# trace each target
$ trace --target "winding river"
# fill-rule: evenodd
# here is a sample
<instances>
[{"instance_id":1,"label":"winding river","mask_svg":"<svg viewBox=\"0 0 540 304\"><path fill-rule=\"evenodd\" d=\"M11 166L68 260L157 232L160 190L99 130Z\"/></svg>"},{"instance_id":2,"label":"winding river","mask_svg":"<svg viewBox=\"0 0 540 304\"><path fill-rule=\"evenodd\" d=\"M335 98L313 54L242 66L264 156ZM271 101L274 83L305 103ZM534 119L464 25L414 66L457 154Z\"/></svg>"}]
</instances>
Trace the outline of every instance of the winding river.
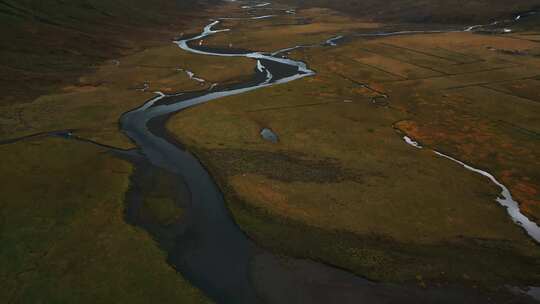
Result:
<instances>
[{"instance_id":1,"label":"winding river","mask_svg":"<svg viewBox=\"0 0 540 304\"><path fill-rule=\"evenodd\" d=\"M140 107L123 115L121 119L121 128L137 145L140 151L151 164L175 174L189 193L190 203L186 211L190 224L189 231L175 235L174 245L169 251L169 263L217 302L224 303L259 303L255 290L250 281L250 263L256 246L245 236L232 219L226 207L221 192L207 171L193 155L166 137L164 130L164 123L169 116L186 108L227 96L239 94L277 84L291 81L314 74L304 63L283 58L279 58L257 52L250 52L238 54L207 50L192 46L192 42L226 30L213 30L220 21L215 21L205 27L200 35L192 38L175 42L184 50L203 55L224 56L240 56L257 60L257 66L252 81L223 88L217 87L212 91L193 92L177 95L165 95L160 93Z\"/></svg>"},{"instance_id":2,"label":"winding river","mask_svg":"<svg viewBox=\"0 0 540 304\"><path fill-rule=\"evenodd\" d=\"M167 95L160 93L140 107L126 113L121 118L121 130L135 142L144 159L133 160L136 168L132 181L134 185L128 194L128 206L126 216L130 222L147 230L167 252L170 265L217 303L454 303L476 303L483 302L475 291L451 288L422 290L418 288L376 283L332 267L311 261L275 256L262 249L250 240L235 223L227 208L220 189L198 159L170 136L165 128L165 123L170 116L184 109L214 100L292 81L315 74L304 62L293 60L280 55L284 50L270 54L253 51L232 51L228 49L212 49L199 45L197 41L230 29L216 29L220 23L219 19L207 25L199 35L174 42L184 51L207 56L244 57L255 61L254 75L250 81L226 86L217 85L208 90ZM147 186L148 175L157 170L163 170L173 175L179 190L174 195L175 202L184 202L185 216L182 221L166 227L149 223L139 216L142 204L141 189ZM334 46L341 36L324 41L321 46ZM270 3L259 3L245 8L267 7Z\"/></svg>"}]
</instances>

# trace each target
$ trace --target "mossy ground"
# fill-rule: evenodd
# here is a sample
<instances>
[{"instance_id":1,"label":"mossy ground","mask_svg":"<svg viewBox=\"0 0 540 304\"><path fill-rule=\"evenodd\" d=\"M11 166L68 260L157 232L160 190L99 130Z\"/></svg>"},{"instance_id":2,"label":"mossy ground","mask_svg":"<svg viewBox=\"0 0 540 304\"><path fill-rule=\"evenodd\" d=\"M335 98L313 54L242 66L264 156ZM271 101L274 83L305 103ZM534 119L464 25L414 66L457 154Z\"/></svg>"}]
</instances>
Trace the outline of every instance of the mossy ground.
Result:
<instances>
[{"instance_id":1,"label":"mossy ground","mask_svg":"<svg viewBox=\"0 0 540 304\"><path fill-rule=\"evenodd\" d=\"M207 299L167 265L165 255L147 233L126 223L124 219L124 194L127 190L132 169L130 164L114 157L104 149L85 143L50 138L25 141L0 147L0 154L3 160L0 166L1 175L0 190L2 197L0 204L1 220L0 275L1 279L0 298L10 303L94 303L98 302L145 303L155 302L166 303L210 303Z\"/></svg>"},{"instance_id":2,"label":"mossy ground","mask_svg":"<svg viewBox=\"0 0 540 304\"><path fill-rule=\"evenodd\" d=\"M433 154L404 145L394 128L445 152L493 173L509 186L530 217L538 217L538 150L538 32L527 31L505 36L464 34L427 35L353 41L339 48L315 48L292 53L310 64L318 76L217 101L179 113L168 125L200 157L221 184L236 220L258 243L280 253L320 260L381 281L415 281L421 285L457 283L473 286L539 285L540 250L494 201L499 190L487 180ZM0 146L2 180L0 268L2 272L1 297L18 302L142 302L203 302L207 301L164 262L164 256L147 234L123 222L123 199L132 167L91 145L58 139L41 139ZM20 52L6 49L1 57L9 63L3 76L23 85L5 95L1 108L1 140L54 129L75 129L77 135L119 147L133 147L116 125L120 114L145 102L155 90L174 92L208 87L188 79L178 68L187 68L211 82L234 82L250 75L255 65L249 60L188 55L169 43L155 42L129 50L130 56L101 53L66 67L74 84L43 76L58 72L58 58L68 58L63 54L31 54L23 61ZM320 41L335 35L380 26L346 18L327 10L314 9L294 17L248 22L226 22L224 26L247 26L239 31L211 37L207 44L269 50ZM145 212L162 225L182 216L182 210L158 193L150 193ZM281 138L276 146L260 139L259 130L270 126ZM81 68L113 56L120 62L109 61L81 77ZM225 5L206 15L222 16L238 12ZM34 99L25 90L37 84L47 94ZM199 20L197 26L183 27L185 33L197 33L208 20ZM47 59L39 70L33 70L36 58ZM138 91L146 81L150 86L147 92ZM381 91L391 96L381 100Z\"/></svg>"},{"instance_id":3,"label":"mossy ground","mask_svg":"<svg viewBox=\"0 0 540 304\"><path fill-rule=\"evenodd\" d=\"M2 36L0 43L0 88L3 92L0 105L28 102L40 95L45 94L76 81L77 77L92 70L97 65L105 60L124 56L138 50L145 49L173 36L179 28L186 28L189 24L205 18L204 1L180 1L158 0L151 3L137 0L131 1L80 0L63 1L5 0L0 2L0 32ZM193 14L196 10L199 16Z\"/></svg>"},{"instance_id":4,"label":"mossy ground","mask_svg":"<svg viewBox=\"0 0 540 304\"><path fill-rule=\"evenodd\" d=\"M167 264L165 254L144 230L129 225L124 219L125 205L124 198L132 171L131 165L114 157L104 149L90 144L56 138L39 138L0 146L1 163L0 236L0 299L10 303L110 303L140 303L161 302L208 303L208 299L186 281ZM135 23L140 29L137 37L122 35L131 33L127 24L118 31L102 33L103 39L94 40L93 31L115 26L108 23L87 24L89 28L79 28L84 23L74 24L63 19L65 11L50 14L46 11L37 11L63 24L53 26L40 24L30 29L16 27L22 24L33 25L20 19L6 30L31 31L32 35L10 40L11 46L2 50L2 77L10 81L1 83L5 93L0 101L0 141L36 133L57 130L74 129L77 136L122 148L130 148L134 145L119 131L118 122L121 114L140 105L153 96L153 91L172 92L205 89L213 82L228 82L250 74L253 68L250 61L235 60L235 69L230 69L222 58L202 58L184 53L170 41L181 32L199 32L207 21L205 11L185 20L192 23L188 26L177 23L166 29L157 24L144 28L147 20L140 16ZM167 198L163 187L156 186L156 190L145 197L145 216L160 224L167 224L183 216L183 211ZM191 70L209 81L202 85L191 79L179 68ZM32 49L43 40L29 38L42 34L56 39ZM72 40L70 34L88 31L85 41ZM64 8L77 10L75 1ZM131 3L128 15L138 6ZM140 14L146 16L153 14L153 9ZM149 86L146 91L137 90L144 87L145 82ZM21 7L29 3L21 2L14 5ZM57 53L58 48L71 54ZM2 10L0 18L6 18Z\"/></svg>"},{"instance_id":5,"label":"mossy ground","mask_svg":"<svg viewBox=\"0 0 540 304\"><path fill-rule=\"evenodd\" d=\"M63 129L75 129L77 135L106 144L125 148L132 147L132 143L119 131L118 125L119 117L125 112L143 104L147 100L155 96L154 92L174 93L182 91L207 89L212 83L224 83L241 79L253 72L253 61L245 59L225 59L217 57L201 57L184 52L171 42L164 41L161 45L121 58L116 61L109 61L97 68L95 72L80 77L77 83L64 87L59 91L40 96L30 103L9 104L0 107L2 124L0 128L0 138L5 139L18 137L40 132ZM189 78L185 71L179 69L190 70L208 82L202 84ZM141 91L145 83L149 86L145 91ZM192 31L200 31L199 27L194 27ZM234 62L233 68L229 65Z\"/></svg>"},{"instance_id":6,"label":"mossy ground","mask_svg":"<svg viewBox=\"0 0 540 304\"><path fill-rule=\"evenodd\" d=\"M139 194L143 197L143 202L138 215L144 222L153 223L162 226L167 226L181 221L184 214L184 206L180 206L174 198L178 196L174 194L178 188L176 177L163 171L153 168L158 172L154 175L152 175L145 187L150 189Z\"/></svg>"}]
</instances>

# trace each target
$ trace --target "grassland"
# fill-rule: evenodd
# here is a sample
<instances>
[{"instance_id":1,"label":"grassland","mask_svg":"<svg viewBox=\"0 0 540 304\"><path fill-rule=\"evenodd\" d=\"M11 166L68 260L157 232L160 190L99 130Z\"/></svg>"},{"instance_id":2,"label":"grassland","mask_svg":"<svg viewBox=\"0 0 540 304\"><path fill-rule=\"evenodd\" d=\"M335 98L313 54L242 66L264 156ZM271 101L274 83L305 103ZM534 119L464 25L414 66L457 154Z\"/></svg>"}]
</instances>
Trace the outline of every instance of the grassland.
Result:
<instances>
[{"instance_id":1,"label":"grassland","mask_svg":"<svg viewBox=\"0 0 540 304\"><path fill-rule=\"evenodd\" d=\"M38 138L7 145L0 145L1 164L0 235L0 298L9 303L97 303L120 302L138 303L161 302L210 303L208 299L186 281L167 264L165 254L146 232L126 223L124 198L132 171L131 165L107 153L105 149L88 144L58 139ZM201 58L184 53L170 41L182 32L198 33L211 14L203 10L196 16L176 23L175 18L189 16L189 10L180 15L163 16L162 12L172 12L159 6L151 8L130 2L129 9L118 11L118 3L103 3L102 11L91 8L87 16L81 8L82 2L72 2L60 7L43 5L19 16L0 11L0 21L9 23L2 46L10 41L10 46L2 49L1 71L3 96L0 102L0 141L47 131L73 129L76 135L121 148L130 148L134 145L119 131L118 120L121 114L140 105L153 96L155 91L171 92L208 89L211 83L237 81L252 71L253 67L250 61L234 60L225 62L219 58ZM145 219L165 225L183 216L183 211L169 201L156 181L158 189L145 197L143 209ZM20 8L39 3L1 1L0 9L8 4ZM185 70L189 70L208 81L201 83L189 78ZM235 62L235 70L227 67L230 62ZM45 16L48 20L42 20L35 16Z\"/></svg>"},{"instance_id":2,"label":"grassland","mask_svg":"<svg viewBox=\"0 0 540 304\"><path fill-rule=\"evenodd\" d=\"M540 249L507 215L495 201L500 190L488 180L426 150L418 150L405 144L401 137L406 134L432 147L492 173L508 186L529 217L538 219L539 155L537 82L540 71L537 40L521 38L536 32L521 32L514 35L486 35L467 33L404 36L375 39L354 39L336 48L310 48L296 51L291 55L306 62L319 74L313 77L235 97L229 97L181 112L169 122L169 128L198 155L218 180L237 222L257 242L277 252L319 260L342 267L376 280L418 283L423 286L455 283L488 288L505 285L539 285ZM282 47L281 33L285 31L314 40L352 30L347 26L339 27L339 16L326 10L310 10L337 16L328 24L318 26L309 36L302 24L296 34L290 18L257 23L250 39L224 35L210 39L208 43L232 43L236 46L273 50ZM278 145L264 141L258 133L265 127L275 130L280 139ZM362 24L363 29L378 26Z\"/></svg>"},{"instance_id":3,"label":"grassland","mask_svg":"<svg viewBox=\"0 0 540 304\"><path fill-rule=\"evenodd\" d=\"M140 37L128 39L111 36L117 44L130 43L124 51L125 55L114 53L98 56L101 63L95 63L96 58L92 57L94 67L90 70L78 69L72 74L75 78L43 87L46 92L38 96L33 96L39 91L23 89L23 94L18 96L19 84L40 87L39 83L31 79L19 81L16 75L3 73L1 74L20 83L13 87L6 81L7 88L0 104L0 138L5 139L23 136L30 134L61 129L76 129L78 135L110 145L127 148L133 145L118 131L118 120L121 114L140 105L153 96L155 91L170 93L208 88L213 83L225 83L239 80L250 74L253 68L250 60L241 59L203 58L183 52L170 41L182 33L198 33L207 22L206 18L231 8L225 5L211 12L201 10L197 18L193 17L165 30L156 25L147 29L153 36L150 40L142 31ZM51 58L37 54L37 58L42 63L35 68L43 67L56 76L67 77L64 70ZM34 66L32 56L28 57L19 48L33 46L20 41L14 50L19 58L12 62ZM205 79L203 84L188 77L186 70L194 72L197 77ZM89 51L107 52L98 45L89 46ZM78 56L74 59L81 67L89 63ZM69 62L70 57L60 56L61 62ZM140 17L137 22L142 22L146 19ZM188 21L193 22L188 26L183 23ZM229 68L229 63L233 63L235 68ZM46 48L54 48L58 46L53 45ZM191 11L198 8L191 6ZM77 47L84 48L84 44ZM16 95L16 99L11 98Z\"/></svg>"},{"instance_id":4,"label":"grassland","mask_svg":"<svg viewBox=\"0 0 540 304\"><path fill-rule=\"evenodd\" d=\"M237 48L271 52L297 45L309 45L322 43L333 36L356 30L375 29L379 24L362 22L352 18L348 18L338 14L334 10L314 8L303 10L301 17L293 15L286 15L279 18L273 18L258 20L225 20L221 26L225 28L230 28L234 30L210 37L202 42L207 46L230 46ZM266 12L258 12L259 16ZM258 38L266 37L262 40Z\"/></svg>"},{"instance_id":5,"label":"grassland","mask_svg":"<svg viewBox=\"0 0 540 304\"><path fill-rule=\"evenodd\" d=\"M29 102L39 96L75 82L80 75L91 72L95 66L106 60L128 55L163 42L177 34L178 28L185 28L207 16L204 10L206 1L177 1L159 0L150 2L137 0L131 1L78 0L64 1L2 0L0 4L0 33L2 37L0 44L0 88L3 93L0 105Z\"/></svg>"},{"instance_id":6,"label":"grassland","mask_svg":"<svg viewBox=\"0 0 540 304\"><path fill-rule=\"evenodd\" d=\"M164 254L144 231L126 224L124 220L124 192L128 189L131 165L114 157L104 149L85 143L50 138L20 142L15 144L0 146L3 161L0 165L2 175L0 186L2 197L0 204L1 220L0 275L1 279L0 296L5 303L94 303L98 302L147 303L156 301L162 303L210 303L207 299L166 264Z\"/></svg>"},{"instance_id":7,"label":"grassland","mask_svg":"<svg viewBox=\"0 0 540 304\"><path fill-rule=\"evenodd\" d=\"M210 58L203 58L183 52L175 45L165 40L162 44L112 61L108 61L96 68L95 72L80 76L77 82L63 87L58 91L54 91L50 94L40 96L30 103L7 104L1 107L1 118L3 123L0 129L0 139L12 138L40 132L62 129L75 129L78 135L106 144L127 148L132 146L128 139L118 131L118 120L121 114L140 105L153 96L155 91L170 93L208 88L212 83L225 83L239 80L252 72L252 61L243 59L233 59L225 63L224 59L216 57ZM206 83L200 83L189 78L184 70L191 70L199 77L205 79ZM235 69L230 69L228 64L234 62ZM201 30L194 26L193 31ZM142 91L146 83L147 89Z\"/></svg>"},{"instance_id":8,"label":"grassland","mask_svg":"<svg viewBox=\"0 0 540 304\"><path fill-rule=\"evenodd\" d=\"M318 76L209 103L180 113L169 124L169 128L198 155L220 183L236 221L259 244L279 253L323 261L376 280L415 283L424 286L455 284L491 289L504 285L540 285L540 249L509 218L494 200L500 190L487 180L433 154L405 145L400 136L407 134L429 146L493 173L508 186L529 217L540 219L539 133L538 84L540 72L540 34L533 25L509 36L462 33L362 39L353 39L339 48L310 48L291 54L309 63ZM141 1L126 3L73 1L49 6L33 1L0 1L0 22L5 25L0 66L5 94L0 103L0 140L56 129L74 129L76 135L125 149L133 146L118 130L118 116L153 96L153 91L174 92L209 88L209 84L243 81L255 68L250 60L189 55L169 42L173 35L197 33L210 16L241 16L231 3L209 11L173 13L173 6L154 5ZM132 167L92 145L59 139L39 139L0 146L2 181L0 271L0 297L17 303L54 302L169 302L204 303L208 300L166 265L164 255L146 233L123 222L124 197ZM272 51L293 45L317 43L336 35L376 29L382 24L346 17L329 9L303 9L298 15L258 21L225 21L223 26L235 29L203 41L207 45ZM146 220L164 225L185 215L163 194L174 189L165 176L144 199L143 212ZM278 145L262 141L258 131L266 126L272 129L281 137ZM185 69L208 81L202 84L186 77Z\"/></svg>"}]
</instances>

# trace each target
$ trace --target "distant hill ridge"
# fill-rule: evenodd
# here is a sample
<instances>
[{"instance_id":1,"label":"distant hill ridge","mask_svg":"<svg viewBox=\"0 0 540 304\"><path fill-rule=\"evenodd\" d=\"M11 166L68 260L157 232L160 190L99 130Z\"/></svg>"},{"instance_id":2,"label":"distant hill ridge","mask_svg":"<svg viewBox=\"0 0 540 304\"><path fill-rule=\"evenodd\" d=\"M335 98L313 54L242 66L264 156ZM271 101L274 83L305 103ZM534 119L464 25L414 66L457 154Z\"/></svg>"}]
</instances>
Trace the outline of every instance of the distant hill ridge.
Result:
<instances>
[{"instance_id":1,"label":"distant hill ridge","mask_svg":"<svg viewBox=\"0 0 540 304\"><path fill-rule=\"evenodd\" d=\"M498 19L511 17L516 13L540 9L540 0L388 0L384 1L378 0L278 0L279 2L293 4L300 7L323 7L330 8L353 15L378 21L401 22L428 23L459 24L463 24L480 23Z\"/></svg>"},{"instance_id":2,"label":"distant hill ridge","mask_svg":"<svg viewBox=\"0 0 540 304\"><path fill-rule=\"evenodd\" d=\"M138 25L153 22L162 22L183 10L189 10L204 1L190 0L67 0L0 0L0 23L13 27L20 26L20 22L30 22L41 23L63 27L70 27L74 29L81 29L90 30L93 26L100 27L105 22L109 24Z\"/></svg>"}]
</instances>

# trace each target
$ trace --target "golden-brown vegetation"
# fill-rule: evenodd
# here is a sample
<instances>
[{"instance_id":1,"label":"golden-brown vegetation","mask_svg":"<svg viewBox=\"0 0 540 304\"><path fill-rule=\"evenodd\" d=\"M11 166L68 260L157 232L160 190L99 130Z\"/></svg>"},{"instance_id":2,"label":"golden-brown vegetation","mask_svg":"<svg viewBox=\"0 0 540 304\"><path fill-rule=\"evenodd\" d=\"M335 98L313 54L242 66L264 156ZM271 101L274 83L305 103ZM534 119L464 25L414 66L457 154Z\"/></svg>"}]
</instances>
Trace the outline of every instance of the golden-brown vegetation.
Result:
<instances>
[{"instance_id":1,"label":"golden-brown vegetation","mask_svg":"<svg viewBox=\"0 0 540 304\"><path fill-rule=\"evenodd\" d=\"M292 56L305 61L318 73L315 77L220 100L181 112L170 121L169 128L196 152L219 180L238 223L260 243L279 251L323 260L376 279L404 281L412 281L421 276L423 283L456 282L485 285L538 283L540 249L508 216L495 200L500 190L488 180L426 150L417 150L405 144L401 138L403 132L431 147L492 173L506 184L531 218L538 218L539 154L538 136L540 105L534 99L538 90L532 87L540 74L539 58L534 55L540 44L534 41L517 39L511 35L502 36L467 33L449 33L353 40L335 48L312 48L295 51ZM273 50L284 46L263 25L235 44ZM347 32L351 27L318 26L317 34L306 39L333 36L328 31ZM279 134L279 144L272 144L260 138L259 131L266 126ZM209 43L228 44L233 36L220 35ZM294 25L279 26L277 19L274 25L276 34L285 29L294 34ZM485 271L498 274L488 278Z\"/></svg>"}]
</instances>

